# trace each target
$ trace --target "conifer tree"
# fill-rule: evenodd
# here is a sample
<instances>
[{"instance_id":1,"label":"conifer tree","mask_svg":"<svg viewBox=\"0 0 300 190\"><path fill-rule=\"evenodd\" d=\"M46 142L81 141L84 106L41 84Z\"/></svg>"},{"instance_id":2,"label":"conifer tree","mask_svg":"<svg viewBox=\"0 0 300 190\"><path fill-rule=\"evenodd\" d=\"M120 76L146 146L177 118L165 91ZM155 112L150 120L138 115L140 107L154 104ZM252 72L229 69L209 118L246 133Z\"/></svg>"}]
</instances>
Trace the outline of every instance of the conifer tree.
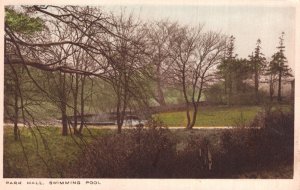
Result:
<instances>
[{"instance_id":1,"label":"conifer tree","mask_svg":"<svg viewBox=\"0 0 300 190\"><path fill-rule=\"evenodd\" d=\"M252 67L252 71L254 74L254 78L255 86L254 91L255 89L255 101L257 105L259 102L259 79L262 72L265 67L265 62L266 60L263 53L261 51L261 41L259 38L256 43L256 47L253 55L253 52L252 55L248 57L250 57L250 62Z\"/></svg>"},{"instance_id":2,"label":"conifer tree","mask_svg":"<svg viewBox=\"0 0 300 190\"><path fill-rule=\"evenodd\" d=\"M287 64L287 59L284 54L285 49L284 42L284 33L283 31L281 35L279 38L279 46L277 47L278 51L272 56L272 59L269 65L268 72L267 72L269 75L276 76L278 81L278 91L277 100L278 102L282 101L282 96L281 92L282 88L282 79L285 78L290 77L292 76L291 71L291 70Z\"/></svg>"},{"instance_id":3,"label":"conifer tree","mask_svg":"<svg viewBox=\"0 0 300 190\"><path fill-rule=\"evenodd\" d=\"M227 103L229 106L233 103L231 102L233 91L233 79L234 71L233 73L234 67L234 63L237 55L233 53L235 48L234 45L235 37L231 35L229 39L229 43L227 45L226 50L223 61L218 67L220 75L224 78L224 85L225 93L227 96Z\"/></svg>"}]
</instances>

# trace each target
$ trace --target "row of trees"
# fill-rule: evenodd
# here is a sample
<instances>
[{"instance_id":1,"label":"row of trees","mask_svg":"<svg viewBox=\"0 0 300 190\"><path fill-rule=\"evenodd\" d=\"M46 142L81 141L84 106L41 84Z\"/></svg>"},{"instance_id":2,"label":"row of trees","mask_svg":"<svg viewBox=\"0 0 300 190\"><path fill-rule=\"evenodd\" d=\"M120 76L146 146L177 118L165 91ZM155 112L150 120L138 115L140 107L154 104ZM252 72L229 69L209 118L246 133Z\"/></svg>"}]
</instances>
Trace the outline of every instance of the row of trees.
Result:
<instances>
[{"instance_id":1,"label":"row of trees","mask_svg":"<svg viewBox=\"0 0 300 190\"><path fill-rule=\"evenodd\" d=\"M269 95L270 101L273 101L275 87L275 83L278 83L277 94L277 101L280 102L282 101L282 84L281 86L283 80L292 77L292 73L291 69L287 66L287 60L284 54L284 50L285 48L283 44L284 36L283 32L279 38L279 46L277 47L278 51L273 55L271 60L267 62L267 60L262 52L261 40L259 39L257 40L255 50L250 54L248 59L238 59L236 54L234 54L234 42L235 38L232 36L230 37L224 57L223 61L218 67L219 76L223 79L224 91L227 97L227 104L232 106L233 100L233 93L237 93L241 92L245 93L247 89L253 87L253 90L251 94L255 94L253 98L255 100L254 104L258 104L263 101L260 93L259 87L262 80L263 79L269 83Z\"/></svg>"},{"instance_id":2,"label":"row of trees","mask_svg":"<svg viewBox=\"0 0 300 190\"><path fill-rule=\"evenodd\" d=\"M5 83L6 113L13 118L17 138L19 116L23 117L23 122L30 124L34 115L25 102L30 100L40 105L47 101L56 106L62 118L62 135L68 135L69 123L72 123L74 134L80 135L84 126L83 118L79 121L76 119L84 117L86 107L96 105L92 98L108 92L94 92L95 86L105 86L105 90L111 89L112 94L107 94L107 99L113 97L113 101L119 133L121 132L127 109L144 110L150 106L152 98L161 105L166 105L164 93L164 88L175 88L183 94L186 110L187 123L186 128L191 129L195 123L200 103L200 99L209 87L219 82L224 84L225 93L228 97L228 104L231 104L234 85L240 89L245 80L254 75L256 98L258 102L259 79L263 69L267 66L266 60L261 52L261 41L257 40L257 46L254 53L249 59L238 59L234 53L234 36L228 37L224 34L212 31L207 31L200 25L196 27L184 26L167 20L150 23L145 23L124 11L117 15L106 13L100 8L93 7L57 6L28 6L24 7L6 7L5 28ZM279 83L278 100L281 101L281 82L282 78L290 75L284 54L283 37L282 35L278 52L274 54L266 72L271 77L270 84L278 78ZM22 77L27 78L29 84L24 84ZM71 122L68 115L74 115ZM13 113L7 113L14 109Z\"/></svg>"}]
</instances>

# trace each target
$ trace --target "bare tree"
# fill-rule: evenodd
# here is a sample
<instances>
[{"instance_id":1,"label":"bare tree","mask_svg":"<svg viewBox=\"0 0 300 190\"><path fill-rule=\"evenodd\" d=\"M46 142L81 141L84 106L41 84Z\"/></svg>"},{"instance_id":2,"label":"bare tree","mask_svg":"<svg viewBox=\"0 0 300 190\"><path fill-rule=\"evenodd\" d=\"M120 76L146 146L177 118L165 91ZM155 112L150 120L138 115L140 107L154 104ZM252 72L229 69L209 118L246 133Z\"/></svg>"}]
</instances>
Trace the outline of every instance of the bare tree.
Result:
<instances>
[{"instance_id":1,"label":"bare tree","mask_svg":"<svg viewBox=\"0 0 300 190\"><path fill-rule=\"evenodd\" d=\"M222 60L225 48L225 36L214 32L203 32L202 27L194 28L182 27L178 27L172 35L172 45L171 49L173 58L175 62L173 69L174 75L180 84L181 84L186 106L186 114L187 120L186 129L192 129L195 124L202 94L204 88L213 83L214 75L214 71L221 60Z\"/></svg>"},{"instance_id":2,"label":"bare tree","mask_svg":"<svg viewBox=\"0 0 300 190\"><path fill-rule=\"evenodd\" d=\"M172 62L169 49L170 45L170 39L172 28L177 23L172 23L166 20L161 21L152 23L151 25L147 26L148 54L150 57L150 65L154 65L153 71L151 73L152 77L156 83L156 93L154 97L157 102L162 106L166 105L166 103L163 90L167 82L168 77L169 73L168 72Z\"/></svg>"},{"instance_id":3,"label":"bare tree","mask_svg":"<svg viewBox=\"0 0 300 190\"><path fill-rule=\"evenodd\" d=\"M113 35L104 25L110 25L105 17L100 10L96 8L68 6L61 7L57 6L30 6L26 8L27 12L33 12L39 14L45 22L45 30L41 31L39 35L33 36L21 35L15 32L7 25L5 28L6 36L5 40L19 47L23 52L14 60L10 60L11 63L23 64L25 67L30 66L49 72L59 72L59 78L58 87L60 94L56 97L43 88L38 80L31 78L41 91L46 94L50 99L58 104L62 113L63 134L67 135L67 107L72 107L74 111L75 119L77 114L77 98L79 87L79 76L91 76L102 77L103 67L92 67L88 65L89 69L85 66L79 66L79 64L71 64L72 58L77 61L81 59L76 52L81 51L85 56L89 56L92 60L100 65L99 57L106 56L106 52L101 49L102 45L96 40L96 36L103 35ZM75 90L73 91L74 101L73 107L67 103L66 82L67 82L68 74L75 75ZM26 57L20 57L26 51ZM97 46L91 44L97 42ZM74 130L78 126L74 124ZM79 63L82 65L85 63ZM30 71L26 69L28 73Z\"/></svg>"},{"instance_id":4,"label":"bare tree","mask_svg":"<svg viewBox=\"0 0 300 190\"><path fill-rule=\"evenodd\" d=\"M147 63L144 58L145 50L145 35L144 30L142 30L141 22L135 20L132 15L126 16L124 12L120 16L114 17L113 22L115 26L113 32L117 35L112 38L106 38L106 48L109 55L107 62L109 66L107 74L107 78L109 78L108 84L111 84L115 93L116 101L116 120L118 128L118 133L121 133L122 126L125 118L125 114L129 107L129 105L133 98L138 94L138 82L143 76L143 69Z\"/></svg>"}]
</instances>

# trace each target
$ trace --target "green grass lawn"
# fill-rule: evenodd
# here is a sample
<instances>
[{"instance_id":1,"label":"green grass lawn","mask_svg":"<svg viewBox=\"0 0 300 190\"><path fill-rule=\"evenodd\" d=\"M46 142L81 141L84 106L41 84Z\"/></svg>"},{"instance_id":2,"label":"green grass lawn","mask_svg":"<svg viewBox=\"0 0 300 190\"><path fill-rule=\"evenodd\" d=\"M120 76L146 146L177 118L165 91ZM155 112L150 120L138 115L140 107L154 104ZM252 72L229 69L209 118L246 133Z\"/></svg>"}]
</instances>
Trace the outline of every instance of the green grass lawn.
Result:
<instances>
[{"instance_id":1,"label":"green grass lawn","mask_svg":"<svg viewBox=\"0 0 300 190\"><path fill-rule=\"evenodd\" d=\"M263 110L261 107L255 106L228 107L222 106L216 107L200 107L198 112L195 126L235 126L239 124L244 124L251 121L255 116L258 112ZM154 117L160 119L165 124L170 127L175 126L180 126L184 127L187 122L186 116L186 112L165 112L167 113L162 113L154 115ZM277 108L279 107L284 111L290 108L286 105L282 105L275 107Z\"/></svg>"},{"instance_id":2,"label":"green grass lawn","mask_svg":"<svg viewBox=\"0 0 300 190\"><path fill-rule=\"evenodd\" d=\"M81 147L83 148L84 144L89 143L94 139L86 129L84 129L83 136L83 140L77 137L72 138L70 135L66 137L61 136L61 128L53 127L39 127L40 133L36 128L32 132L27 128L20 127L21 137L24 151L20 142L21 141L15 141L14 138L12 127L4 127L4 177L62 177L65 171L76 159L81 152ZM106 129L90 129L93 136L98 136L111 134L112 130ZM27 163L25 153L26 153L28 160L28 165ZM30 171L27 169L29 164ZM43 141L42 136L45 140Z\"/></svg>"}]
</instances>

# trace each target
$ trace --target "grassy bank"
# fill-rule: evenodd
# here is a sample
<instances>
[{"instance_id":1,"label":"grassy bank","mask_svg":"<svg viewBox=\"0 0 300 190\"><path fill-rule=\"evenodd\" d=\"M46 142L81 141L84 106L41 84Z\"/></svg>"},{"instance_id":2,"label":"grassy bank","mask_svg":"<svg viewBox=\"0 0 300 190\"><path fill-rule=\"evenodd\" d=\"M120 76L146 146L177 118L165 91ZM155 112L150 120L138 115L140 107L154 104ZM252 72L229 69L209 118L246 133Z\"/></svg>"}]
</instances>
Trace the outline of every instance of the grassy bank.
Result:
<instances>
[{"instance_id":1,"label":"grassy bank","mask_svg":"<svg viewBox=\"0 0 300 190\"><path fill-rule=\"evenodd\" d=\"M195 126L230 126L235 125L236 122L242 120L246 122L251 121L255 116L261 109L260 107L254 106L249 106L245 107L204 107L199 109ZM185 126L186 122L186 112L168 112L164 113L161 113L154 116L159 119L169 126Z\"/></svg>"},{"instance_id":2,"label":"grassy bank","mask_svg":"<svg viewBox=\"0 0 300 190\"><path fill-rule=\"evenodd\" d=\"M263 111L264 108L257 106L248 106L234 107L218 106L212 107L211 105L206 107L200 107L197 115L197 119L195 125L196 126L234 126L238 124L251 122L255 116L258 112ZM175 126L185 126L187 122L186 116L186 112L167 112L163 113L160 113L153 116L160 120L165 124L170 127ZM281 108L283 111L287 111L290 109L288 105L279 105L272 108L275 109Z\"/></svg>"},{"instance_id":3,"label":"grassy bank","mask_svg":"<svg viewBox=\"0 0 300 190\"><path fill-rule=\"evenodd\" d=\"M104 129L100 130L96 129L90 129L90 132L85 129L84 130L82 139L70 135L66 137L61 136L61 129L57 127L39 127L39 130L35 129L31 130L27 128L21 127L20 129L21 141L15 141L14 138L12 127L4 127L4 177L63 177L65 168L68 168L80 153L85 144L87 144L93 141L93 136L98 137L104 135L110 134L112 130Z\"/></svg>"}]
</instances>

